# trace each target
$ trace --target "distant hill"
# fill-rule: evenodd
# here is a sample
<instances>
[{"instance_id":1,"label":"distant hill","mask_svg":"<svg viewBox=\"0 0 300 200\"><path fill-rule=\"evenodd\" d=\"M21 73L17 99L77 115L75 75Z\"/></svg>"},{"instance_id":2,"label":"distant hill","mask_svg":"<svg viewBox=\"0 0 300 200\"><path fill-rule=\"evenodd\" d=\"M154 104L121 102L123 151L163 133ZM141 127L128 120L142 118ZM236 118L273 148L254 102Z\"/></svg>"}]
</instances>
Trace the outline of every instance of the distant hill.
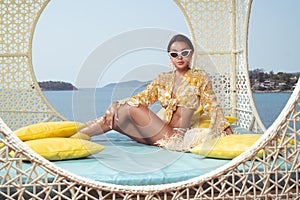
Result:
<instances>
[{"instance_id":1,"label":"distant hill","mask_svg":"<svg viewBox=\"0 0 300 200\"><path fill-rule=\"evenodd\" d=\"M38 82L38 83L40 87L43 91L62 90L78 90L77 88L70 83L65 82L61 81L45 81L43 82Z\"/></svg>"},{"instance_id":2,"label":"distant hill","mask_svg":"<svg viewBox=\"0 0 300 200\"><path fill-rule=\"evenodd\" d=\"M137 88L142 87L150 83L150 81L146 82L136 81L138 80L131 80L133 81L129 81L117 83L111 83L107 85L104 86L104 88L115 88L113 87L122 88L133 88L131 87Z\"/></svg>"}]
</instances>

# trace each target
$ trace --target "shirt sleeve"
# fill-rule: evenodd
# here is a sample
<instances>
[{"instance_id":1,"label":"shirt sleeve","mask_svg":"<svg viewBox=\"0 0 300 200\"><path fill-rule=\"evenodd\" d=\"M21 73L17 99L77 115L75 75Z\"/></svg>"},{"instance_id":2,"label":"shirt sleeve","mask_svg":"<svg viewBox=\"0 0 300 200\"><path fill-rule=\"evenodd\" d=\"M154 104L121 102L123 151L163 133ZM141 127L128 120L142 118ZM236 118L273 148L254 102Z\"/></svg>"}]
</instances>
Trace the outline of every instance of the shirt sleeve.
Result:
<instances>
[{"instance_id":1,"label":"shirt sleeve","mask_svg":"<svg viewBox=\"0 0 300 200\"><path fill-rule=\"evenodd\" d=\"M158 95L157 89L158 85L158 78L155 78L150 84L146 86L145 90L127 99L123 100L123 102L124 102L131 106L136 106L136 107L140 105L148 106L152 104L156 101L157 101Z\"/></svg>"},{"instance_id":2,"label":"shirt sleeve","mask_svg":"<svg viewBox=\"0 0 300 200\"><path fill-rule=\"evenodd\" d=\"M210 128L213 132L218 133L222 133L230 124L226 119L221 108L220 107L217 102L217 98L213 90L212 83L207 73L203 74L201 82L203 82L202 83L199 88L200 104L201 102L204 112L208 113L211 119L210 126Z\"/></svg>"}]
</instances>

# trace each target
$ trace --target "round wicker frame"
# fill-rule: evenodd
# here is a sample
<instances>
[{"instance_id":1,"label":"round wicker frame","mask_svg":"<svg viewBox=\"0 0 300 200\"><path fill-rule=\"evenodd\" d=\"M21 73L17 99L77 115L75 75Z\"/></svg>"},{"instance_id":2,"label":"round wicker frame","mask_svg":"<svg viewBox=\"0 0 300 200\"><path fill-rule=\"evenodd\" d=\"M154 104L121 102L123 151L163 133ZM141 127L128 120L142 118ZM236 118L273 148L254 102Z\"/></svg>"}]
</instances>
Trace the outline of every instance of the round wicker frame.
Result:
<instances>
[{"instance_id":1,"label":"round wicker frame","mask_svg":"<svg viewBox=\"0 0 300 200\"><path fill-rule=\"evenodd\" d=\"M221 105L226 114L233 114L238 117L238 125L244 128L264 134L250 149L227 164L207 174L185 181L161 185L137 186L129 186L110 184L94 181L75 175L60 168L36 154L17 138L13 132L17 128L42 121L51 121L64 120L64 117L53 108L43 95L37 83L32 66L32 41L35 27L39 17L49 1L48 0L16 1L3 0L0 5L1 26L0 33L0 82L1 86L0 137L1 146L0 153L0 198L11 199L189 199L193 198L206 199L265 199L269 198L292 199L299 198L300 179L299 172L300 162L299 155L300 146L296 143L290 143L291 139L296 140L300 135L300 85L299 81L290 99L280 115L270 128L265 129L257 113L253 99L249 82L247 60L247 46L248 24L252 0L197 0L176 0L175 2L183 13L190 30L192 37L196 44L207 50L205 53L199 51L195 59L195 66L205 66L204 57L208 56L221 71L213 72L205 68L211 75L217 96L222 99ZM25 170L22 164L25 158L33 165ZM263 159L256 157L257 151L264 149ZM14 158L8 155L11 151L15 152Z\"/></svg>"}]
</instances>

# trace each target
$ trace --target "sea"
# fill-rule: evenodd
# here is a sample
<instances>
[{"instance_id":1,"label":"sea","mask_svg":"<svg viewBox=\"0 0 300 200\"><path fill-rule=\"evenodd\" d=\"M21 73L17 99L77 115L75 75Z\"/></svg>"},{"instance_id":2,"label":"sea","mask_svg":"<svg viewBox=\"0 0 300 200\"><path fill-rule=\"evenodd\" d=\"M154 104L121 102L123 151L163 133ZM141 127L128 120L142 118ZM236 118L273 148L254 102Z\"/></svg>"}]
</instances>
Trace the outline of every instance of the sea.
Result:
<instances>
[{"instance_id":1,"label":"sea","mask_svg":"<svg viewBox=\"0 0 300 200\"><path fill-rule=\"evenodd\" d=\"M103 114L111 103L117 100L126 98L137 92L132 88L119 88L118 91L115 90L110 87L102 87L104 88L90 89L82 89L71 91L42 91L47 99L57 111L63 115L66 119L84 122L92 119ZM287 92L277 93L265 93L262 92L258 93L253 93L254 101L257 109L262 121L267 129L273 123L280 113L286 104L292 93ZM151 109L154 111L158 111L160 108L159 103L152 105Z\"/></svg>"}]
</instances>

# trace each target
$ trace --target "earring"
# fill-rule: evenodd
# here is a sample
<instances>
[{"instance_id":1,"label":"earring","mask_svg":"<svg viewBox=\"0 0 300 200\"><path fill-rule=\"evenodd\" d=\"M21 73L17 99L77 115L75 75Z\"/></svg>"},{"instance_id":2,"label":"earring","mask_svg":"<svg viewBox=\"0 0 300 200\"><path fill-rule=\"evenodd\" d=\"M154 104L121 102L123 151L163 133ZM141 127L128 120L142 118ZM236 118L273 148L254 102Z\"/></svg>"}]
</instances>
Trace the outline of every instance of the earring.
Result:
<instances>
[{"instance_id":1,"label":"earring","mask_svg":"<svg viewBox=\"0 0 300 200\"><path fill-rule=\"evenodd\" d=\"M193 71L193 69L190 65L190 61L188 61L188 68L192 69Z\"/></svg>"}]
</instances>

